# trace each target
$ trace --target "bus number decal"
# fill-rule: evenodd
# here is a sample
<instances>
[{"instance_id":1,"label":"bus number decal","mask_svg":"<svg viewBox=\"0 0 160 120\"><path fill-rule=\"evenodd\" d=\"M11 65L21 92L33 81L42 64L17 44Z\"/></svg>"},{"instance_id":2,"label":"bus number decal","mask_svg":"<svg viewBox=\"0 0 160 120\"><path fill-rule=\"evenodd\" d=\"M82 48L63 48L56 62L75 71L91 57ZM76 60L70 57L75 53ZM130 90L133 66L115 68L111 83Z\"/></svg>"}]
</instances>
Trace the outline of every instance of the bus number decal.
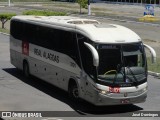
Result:
<instances>
[{"instance_id":1,"label":"bus number decal","mask_svg":"<svg viewBox=\"0 0 160 120\"><path fill-rule=\"evenodd\" d=\"M29 54L29 43L24 41L22 43L22 54L23 54L28 56Z\"/></svg>"},{"instance_id":2,"label":"bus number decal","mask_svg":"<svg viewBox=\"0 0 160 120\"><path fill-rule=\"evenodd\" d=\"M112 93L120 93L120 88L118 87L109 87L109 92Z\"/></svg>"}]
</instances>

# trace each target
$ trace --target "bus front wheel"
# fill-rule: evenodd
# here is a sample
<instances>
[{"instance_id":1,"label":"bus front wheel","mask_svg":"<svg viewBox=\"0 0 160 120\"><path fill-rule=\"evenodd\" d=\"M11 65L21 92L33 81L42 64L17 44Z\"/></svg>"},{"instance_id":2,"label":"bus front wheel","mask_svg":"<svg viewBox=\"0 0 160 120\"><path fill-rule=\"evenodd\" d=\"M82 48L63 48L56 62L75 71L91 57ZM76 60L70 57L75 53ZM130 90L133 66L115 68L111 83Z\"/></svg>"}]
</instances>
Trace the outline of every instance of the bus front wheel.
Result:
<instances>
[{"instance_id":1,"label":"bus front wheel","mask_svg":"<svg viewBox=\"0 0 160 120\"><path fill-rule=\"evenodd\" d=\"M24 62L23 67L23 72L25 77L29 78L30 75L28 63L26 62Z\"/></svg>"},{"instance_id":2,"label":"bus front wheel","mask_svg":"<svg viewBox=\"0 0 160 120\"><path fill-rule=\"evenodd\" d=\"M79 100L79 94L78 87L76 83L71 83L69 86L69 90L68 88L69 92L69 95L72 100L77 101Z\"/></svg>"}]
</instances>

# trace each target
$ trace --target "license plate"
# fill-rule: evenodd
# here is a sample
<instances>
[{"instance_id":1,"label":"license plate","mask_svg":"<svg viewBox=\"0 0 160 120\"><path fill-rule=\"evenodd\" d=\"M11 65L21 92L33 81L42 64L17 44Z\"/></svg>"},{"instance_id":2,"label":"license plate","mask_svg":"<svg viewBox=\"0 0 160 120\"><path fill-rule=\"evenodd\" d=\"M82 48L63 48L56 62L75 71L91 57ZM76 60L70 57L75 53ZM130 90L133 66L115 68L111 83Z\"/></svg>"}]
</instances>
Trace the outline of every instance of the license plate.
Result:
<instances>
[{"instance_id":1,"label":"license plate","mask_svg":"<svg viewBox=\"0 0 160 120\"><path fill-rule=\"evenodd\" d=\"M128 99L124 99L120 101L122 102L120 103L125 104L130 103L130 100Z\"/></svg>"}]
</instances>

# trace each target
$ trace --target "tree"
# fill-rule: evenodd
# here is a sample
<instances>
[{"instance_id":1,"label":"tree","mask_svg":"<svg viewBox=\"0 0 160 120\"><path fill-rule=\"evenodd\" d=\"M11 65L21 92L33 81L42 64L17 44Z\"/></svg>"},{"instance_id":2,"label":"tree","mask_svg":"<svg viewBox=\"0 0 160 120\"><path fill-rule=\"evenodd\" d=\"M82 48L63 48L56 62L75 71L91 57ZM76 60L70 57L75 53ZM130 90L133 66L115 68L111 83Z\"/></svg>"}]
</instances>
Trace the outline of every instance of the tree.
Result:
<instances>
[{"instance_id":1,"label":"tree","mask_svg":"<svg viewBox=\"0 0 160 120\"><path fill-rule=\"evenodd\" d=\"M87 8L88 0L77 0L77 1L80 6L80 15L82 13L81 9L83 8Z\"/></svg>"},{"instance_id":2,"label":"tree","mask_svg":"<svg viewBox=\"0 0 160 120\"><path fill-rule=\"evenodd\" d=\"M14 16L16 16L16 14L14 13L0 13L0 20L2 24L2 29L4 29L4 24Z\"/></svg>"}]
</instances>

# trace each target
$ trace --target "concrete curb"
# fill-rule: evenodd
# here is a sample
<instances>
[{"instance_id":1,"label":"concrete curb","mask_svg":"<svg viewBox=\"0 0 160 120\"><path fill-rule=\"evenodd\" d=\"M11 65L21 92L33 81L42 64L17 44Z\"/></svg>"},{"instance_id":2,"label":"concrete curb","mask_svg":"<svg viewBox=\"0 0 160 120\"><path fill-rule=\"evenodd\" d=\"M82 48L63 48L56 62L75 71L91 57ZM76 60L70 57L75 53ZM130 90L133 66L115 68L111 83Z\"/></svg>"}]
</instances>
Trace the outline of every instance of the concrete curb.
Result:
<instances>
[{"instance_id":1,"label":"concrete curb","mask_svg":"<svg viewBox=\"0 0 160 120\"><path fill-rule=\"evenodd\" d=\"M9 36L11 34L0 32L0 34L6 35Z\"/></svg>"},{"instance_id":2,"label":"concrete curb","mask_svg":"<svg viewBox=\"0 0 160 120\"><path fill-rule=\"evenodd\" d=\"M148 71L148 74L155 77L160 77L160 73L152 72L153 71Z\"/></svg>"}]
</instances>

